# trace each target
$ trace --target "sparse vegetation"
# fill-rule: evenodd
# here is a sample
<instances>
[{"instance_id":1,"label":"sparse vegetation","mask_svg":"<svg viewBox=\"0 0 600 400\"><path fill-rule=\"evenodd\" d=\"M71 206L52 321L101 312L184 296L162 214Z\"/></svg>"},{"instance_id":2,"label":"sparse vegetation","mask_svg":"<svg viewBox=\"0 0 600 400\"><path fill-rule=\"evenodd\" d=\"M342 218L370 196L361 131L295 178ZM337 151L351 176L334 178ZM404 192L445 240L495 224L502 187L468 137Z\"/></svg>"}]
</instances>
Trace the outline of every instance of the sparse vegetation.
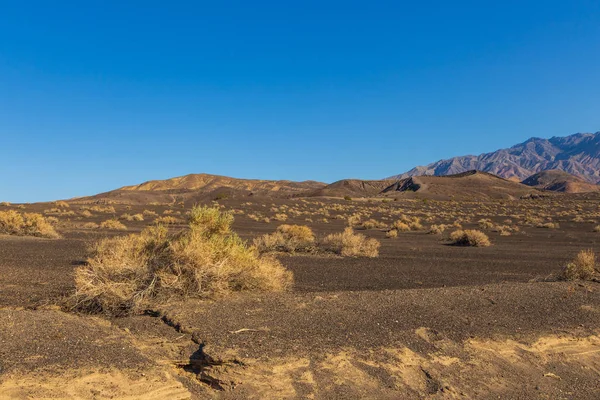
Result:
<instances>
[{"instance_id":1,"label":"sparse vegetation","mask_svg":"<svg viewBox=\"0 0 600 400\"><path fill-rule=\"evenodd\" d=\"M326 236L322 243L324 248L327 250L343 256L356 257L356 256L377 257L379 253L380 242L375 239L369 238L361 234L354 232L352 228L348 227L341 233L337 233Z\"/></svg>"},{"instance_id":2,"label":"sparse vegetation","mask_svg":"<svg viewBox=\"0 0 600 400\"><path fill-rule=\"evenodd\" d=\"M280 225L274 233L264 235L254 240L254 245L261 253L278 251L285 252L305 252L313 250L315 245L315 237L313 232L308 226L294 225Z\"/></svg>"},{"instance_id":3,"label":"sparse vegetation","mask_svg":"<svg viewBox=\"0 0 600 400\"><path fill-rule=\"evenodd\" d=\"M266 256L260 256L255 248L249 246L230 230L233 217L228 213L222 213L217 208L195 207L191 213L187 228L177 234L170 234L164 226L155 226L147 228L139 234L105 239L95 244L87 266L77 269L75 277L77 291L71 299L71 308L81 311L119 315L140 311L152 304L175 296L196 297L211 297L237 291L280 291L290 287L293 276L276 259Z\"/></svg>"},{"instance_id":4,"label":"sparse vegetation","mask_svg":"<svg viewBox=\"0 0 600 400\"><path fill-rule=\"evenodd\" d=\"M564 267L562 274L562 278L569 281L576 280L588 280L594 277L597 272L596 265L597 265L595 253L590 249L586 250L583 250L578 253L575 258Z\"/></svg>"},{"instance_id":5,"label":"sparse vegetation","mask_svg":"<svg viewBox=\"0 0 600 400\"><path fill-rule=\"evenodd\" d=\"M386 237L389 238L396 238L398 235L398 231L396 229L392 229L386 232Z\"/></svg>"},{"instance_id":6,"label":"sparse vegetation","mask_svg":"<svg viewBox=\"0 0 600 400\"><path fill-rule=\"evenodd\" d=\"M450 239L454 245L462 246L485 247L490 246L491 244L486 234L480 231L476 230L458 230L450 233Z\"/></svg>"},{"instance_id":7,"label":"sparse vegetation","mask_svg":"<svg viewBox=\"0 0 600 400\"><path fill-rule=\"evenodd\" d=\"M100 228L115 230L126 230L127 228L124 224L119 221L115 219L110 219L100 223Z\"/></svg>"},{"instance_id":8,"label":"sparse vegetation","mask_svg":"<svg viewBox=\"0 0 600 400\"><path fill-rule=\"evenodd\" d=\"M163 216L159 217L154 220L154 224L158 224L156 225L163 224L168 225L172 224L176 224L183 223L183 220L180 219L173 216L167 215L168 216Z\"/></svg>"},{"instance_id":9,"label":"sparse vegetation","mask_svg":"<svg viewBox=\"0 0 600 400\"><path fill-rule=\"evenodd\" d=\"M0 211L0 233L4 234L24 236L33 236L49 238L57 238L60 236L49 221L45 217L40 214L34 213L24 213L22 214L14 210Z\"/></svg>"}]
</instances>

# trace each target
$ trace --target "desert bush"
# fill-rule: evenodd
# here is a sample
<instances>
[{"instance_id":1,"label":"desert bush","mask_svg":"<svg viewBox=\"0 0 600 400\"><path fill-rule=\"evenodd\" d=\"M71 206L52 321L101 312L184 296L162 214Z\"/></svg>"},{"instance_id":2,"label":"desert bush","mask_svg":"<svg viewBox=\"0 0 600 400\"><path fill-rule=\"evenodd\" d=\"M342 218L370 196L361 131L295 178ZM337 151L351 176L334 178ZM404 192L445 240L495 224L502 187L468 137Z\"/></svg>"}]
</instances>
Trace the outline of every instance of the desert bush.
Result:
<instances>
[{"instance_id":1,"label":"desert bush","mask_svg":"<svg viewBox=\"0 0 600 400\"><path fill-rule=\"evenodd\" d=\"M428 232L430 234L441 234L445 231L446 227L447 226L443 224L435 225L436 224L432 225L431 226Z\"/></svg>"},{"instance_id":2,"label":"desert bush","mask_svg":"<svg viewBox=\"0 0 600 400\"><path fill-rule=\"evenodd\" d=\"M159 217L154 220L154 224L161 225L159 224L164 224L166 225L183 223L183 220L180 219L172 216L166 215L168 216L163 216Z\"/></svg>"},{"instance_id":3,"label":"desert bush","mask_svg":"<svg viewBox=\"0 0 600 400\"><path fill-rule=\"evenodd\" d=\"M350 215L347 219L347 222L348 226L353 227L357 226L361 224L361 216L357 214L352 214L354 215Z\"/></svg>"},{"instance_id":4,"label":"desert bush","mask_svg":"<svg viewBox=\"0 0 600 400\"><path fill-rule=\"evenodd\" d=\"M80 213L80 214L82 217L89 218L93 216L93 215L89 210L85 210Z\"/></svg>"},{"instance_id":5,"label":"desert bush","mask_svg":"<svg viewBox=\"0 0 600 400\"><path fill-rule=\"evenodd\" d=\"M249 246L230 230L232 219L230 214L220 212L217 208L195 207L192 211L187 227L178 233L170 234L165 226L152 226L137 234L104 239L95 244L87 265L76 270L75 277L76 291L69 303L72 309L88 312L122 315L140 311L173 297L190 297L207 298L238 291L282 291L292 284L292 275L274 258L260 255L254 247Z\"/></svg>"},{"instance_id":6,"label":"desert bush","mask_svg":"<svg viewBox=\"0 0 600 400\"><path fill-rule=\"evenodd\" d=\"M374 219L370 219L364 222L359 226L363 229L371 229L382 228L386 227L386 224L382 222L378 221Z\"/></svg>"},{"instance_id":7,"label":"desert bush","mask_svg":"<svg viewBox=\"0 0 600 400\"><path fill-rule=\"evenodd\" d=\"M396 229L392 229L386 232L386 237L389 238L396 238L398 235L398 231Z\"/></svg>"},{"instance_id":8,"label":"desert bush","mask_svg":"<svg viewBox=\"0 0 600 400\"><path fill-rule=\"evenodd\" d=\"M423 229L423 225L421 223L419 218L418 217L414 217L413 219L408 225L410 229L411 230L416 231L421 230Z\"/></svg>"},{"instance_id":9,"label":"desert bush","mask_svg":"<svg viewBox=\"0 0 600 400\"><path fill-rule=\"evenodd\" d=\"M489 219L480 219L478 222L480 229L493 229L494 227L494 226L493 222Z\"/></svg>"},{"instance_id":10,"label":"desert bush","mask_svg":"<svg viewBox=\"0 0 600 400\"><path fill-rule=\"evenodd\" d=\"M27 236L33 236L51 238L58 238L59 235L51 224L45 217L40 214L34 213L26 213L22 214L13 210L7 210L9 211L0 212L0 233L12 235Z\"/></svg>"},{"instance_id":11,"label":"desert bush","mask_svg":"<svg viewBox=\"0 0 600 400\"><path fill-rule=\"evenodd\" d=\"M126 230L127 228L124 224L119 221L115 219L110 219L100 223L100 227L105 229L120 230Z\"/></svg>"},{"instance_id":12,"label":"desert bush","mask_svg":"<svg viewBox=\"0 0 600 400\"><path fill-rule=\"evenodd\" d=\"M54 202L55 207L62 208L70 208L70 206L67 202L63 201L58 201Z\"/></svg>"},{"instance_id":13,"label":"desert bush","mask_svg":"<svg viewBox=\"0 0 600 400\"><path fill-rule=\"evenodd\" d=\"M458 230L450 233L450 239L454 245L464 246L485 247L490 246L491 244L488 237L483 232L475 230Z\"/></svg>"},{"instance_id":14,"label":"desert bush","mask_svg":"<svg viewBox=\"0 0 600 400\"><path fill-rule=\"evenodd\" d=\"M400 232L406 232L411 230L410 226L406 223L401 221L396 221L392 224L392 228Z\"/></svg>"},{"instance_id":15,"label":"desert bush","mask_svg":"<svg viewBox=\"0 0 600 400\"><path fill-rule=\"evenodd\" d=\"M89 211L97 212L102 213L113 213L113 215L116 211L114 207L112 206L103 206L95 205L97 206L90 207Z\"/></svg>"},{"instance_id":16,"label":"desert bush","mask_svg":"<svg viewBox=\"0 0 600 400\"><path fill-rule=\"evenodd\" d=\"M273 219L278 221L282 221L282 222L287 220L288 218L288 216L284 213L277 213L273 218Z\"/></svg>"},{"instance_id":17,"label":"desert bush","mask_svg":"<svg viewBox=\"0 0 600 400\"><path fill-rule=\"evenodd\" d=\"M573 261L569 262L564 268L562 274L562 278L566 280L587 280L593 278L596 273L596 257L594 252L590 249L586 250L583 250L578 253Z\"/></svg>"},{"instance_id":18,"label":"desert bush","mask_svg":"<svg viewBox=\"0 0 600 400\"><path fill-rule=\"evenodd\" d=\"M380 243L375 239L365 237L364 235L355 233L352 228L348 227L341 233L331 234L325 237L322 244L326 251L330 251L343 256L356 256L377 257L379 254Z\"/></svg>"},{"instance_id":19,"label":"desert bush","mask_svg":"<svg viewBox=\"0 0 600 400\"><path fill-rule=\"evenodd\" d=\"M313 232L310 227L298 225L280 225L274 233L264 235L254 240L254 245L261 253L279 251L286 252L309 251L314 249L315 241L315 237Z\"/></svg>"},{"instance_id":20,"label":"desert bush","mask_svg":"<svg viewBox=\"0 0 600 400\"><path fill-rule=\"evenodd\" d=\"M57 225L59 221L59 219L55 217L50 216L45 218L48 223L52 225Z\"/></svg>"},{"instance_id":21,"label":"desert bush","mask_svg":"<svg viewBox=\"0 0 600 400\"><path fill-rule=\"evenodd\" d=\"M144 221L144 217L143 214L139 213L137 214L133 214L132 216L132 220L140 222L140 221Z\"/></svg>"},{"instance_id":22,"label":"desert bush","mask_svg":"<svg viewBox=\"0 0 600 400\"><path fill-rule=\"evenodd\" d=\"M152 217L154 217L158 215L155 211L149 210L143 210L142 214L145 216Z\"/></svg>"},{"instance_id":23,"label":"desert bush","mask_svg":"<svg viewBox=\"0 0 600 400\"><path fill-rule=\"evenodd\" d=\"M120 216L119 219L131 222L132 220L133 222L133 218L131 214L125 213Z\"/></svg>"}]
</instances>

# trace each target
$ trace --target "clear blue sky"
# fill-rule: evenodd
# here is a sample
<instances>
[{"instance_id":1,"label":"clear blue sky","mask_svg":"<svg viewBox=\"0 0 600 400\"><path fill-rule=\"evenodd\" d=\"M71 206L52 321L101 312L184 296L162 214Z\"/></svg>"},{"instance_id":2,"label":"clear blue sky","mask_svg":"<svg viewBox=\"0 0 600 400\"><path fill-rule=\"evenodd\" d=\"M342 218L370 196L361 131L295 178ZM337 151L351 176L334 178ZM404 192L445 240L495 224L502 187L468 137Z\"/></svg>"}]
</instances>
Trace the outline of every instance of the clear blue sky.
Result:
<instances>
[{"instance_id":1,"label":"clear blue sky","mask_svg":"<svg viewBox=\"0 0 600 400\"><path fill-rule=\"evenodd\" d=\"M491 151L524 141L531 136L548 137L600 130L600 1L376 1L106 1L0 1L0 200L31 202L87 195L149 180L202 172L249 178L335 181L342 178L383 178L445 157Z\"/></svg>"}]
</instances>

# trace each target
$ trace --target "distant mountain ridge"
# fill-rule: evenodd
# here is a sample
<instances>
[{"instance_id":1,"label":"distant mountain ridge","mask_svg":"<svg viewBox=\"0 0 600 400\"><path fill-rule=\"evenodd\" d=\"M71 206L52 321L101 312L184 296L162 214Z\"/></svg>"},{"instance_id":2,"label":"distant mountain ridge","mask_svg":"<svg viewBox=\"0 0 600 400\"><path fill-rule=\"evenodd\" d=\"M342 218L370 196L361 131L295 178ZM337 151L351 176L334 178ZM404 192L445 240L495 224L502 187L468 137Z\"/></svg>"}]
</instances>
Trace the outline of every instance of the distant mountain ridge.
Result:
<instances>
[{"instance_id":1,"label":"distant mountain ridge","mask_svg":"<svg viewBox=\"0 0 600 400\"><path fill-rule=\"evenodd\" d=\"M533 137L522 143L506 149L502 149L489 153L485 153L478 156L471 155L455 157L435 162L425 166L418 166L404 173L387 178L394 180L415 176L430 175L439 176L456 174L472 170L484 171L508 179L522 181L532 175L545 170L561 170L582 178L590 183L600 183L600 132L594 133L579 133L564 137L554 137L547 139Z\"/></svg>"}]
</instances>

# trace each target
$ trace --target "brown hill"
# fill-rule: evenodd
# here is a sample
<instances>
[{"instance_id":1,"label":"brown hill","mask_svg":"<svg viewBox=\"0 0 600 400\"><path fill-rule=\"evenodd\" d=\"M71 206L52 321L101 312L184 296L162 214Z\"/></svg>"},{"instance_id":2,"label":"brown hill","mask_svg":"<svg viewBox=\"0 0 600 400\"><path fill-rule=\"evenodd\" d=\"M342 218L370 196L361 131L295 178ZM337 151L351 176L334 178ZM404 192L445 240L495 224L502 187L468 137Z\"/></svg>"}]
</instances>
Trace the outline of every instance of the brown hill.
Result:
<instances>
[{"instance_id":1,"label":"brown hill","mask_svg":"<svg viewBox=\"0 0 600 400\"><path fill-rule=\"evenodd\" d=\"M428 198L442 200L456 199L460 200L513 199L539 192L534 188L487 173L478 171L468 171L460 174L441 176L425 176L411 177L399 180L361 180L351 179L341 180L314 191L309 196L346 197L375 197L380 196L406 198Z\"/></svg>"},{"instance_id":2,"label":"brown hill","mask_svg":"<svg viewBox=\"0 0 600 400\"><path fill-rule=\"evenodd\" d=\"M168 191L178 190L207 192L219 189L226 188L251 192L283 192L287 193L300 192L325 186L324 183L313 181L296 182L287 180L272 180L240 179L223 176L206 174L191 174L183 176L162 180L156 180L148 181L138 185L121 187L119 190L126 191Z\"/></svg>"},{"instance_id":3,"label":"brown hill","mask_svg":"<svg viewBox=\"0 0 600 400\"><path fill-rule=\"evenodd\" d=\"M595 192L600 191L600 186L589 183L581 178L560 170L546 170L535 174L529 177L522 182L523 184L540 189L559 192L574 193L578 193Z\"/></svg>"},{"instance_id":4,"label":"brown hill","mask_svg":"<svg viewBox=\"0 0 600 400\"><path fill-rule=\"evenodd\" d=\"M532 194L537 191L531 187L484 172L474 170L458 174L442 176L426 176L410 177L396 182L384 190L384 194L396 196L400 194L409 197L418 197L442 200L450 199L465 200L510 199L514 199Z\"/></svg>"},{"instance_id":5,"label":"brown hill","mask_svg":"<svg viewBox=\"0 0 600 400\"><path fill-rule=\"evenodd\" d=\"M287 197L323 188L326 184L314 181L308 181L298 182L286 180L270 180L240 179L222 176L205 174L191 174L185 176L162 180L154 180L131 186L127 186L108 192L89 197L75 199L76 202L110 202L128 204L140 204L159 203L163 204L182 203L192 203L221 198L240 197L252 195L262 196Z\"/></svg>"},{"instance_id":6,"label":"brown hill","mask_svg":"<svg viewBox=\"0 0 600 400\"><path fill-rule=\"evenodd\" d=\"M314 191L309 194L311 196L336 197L343 197L347 196L352 197L373 197L378 195L395 182L392 180L369 180L345 179L336 182Z\"/></svg>"}]
</instances>

